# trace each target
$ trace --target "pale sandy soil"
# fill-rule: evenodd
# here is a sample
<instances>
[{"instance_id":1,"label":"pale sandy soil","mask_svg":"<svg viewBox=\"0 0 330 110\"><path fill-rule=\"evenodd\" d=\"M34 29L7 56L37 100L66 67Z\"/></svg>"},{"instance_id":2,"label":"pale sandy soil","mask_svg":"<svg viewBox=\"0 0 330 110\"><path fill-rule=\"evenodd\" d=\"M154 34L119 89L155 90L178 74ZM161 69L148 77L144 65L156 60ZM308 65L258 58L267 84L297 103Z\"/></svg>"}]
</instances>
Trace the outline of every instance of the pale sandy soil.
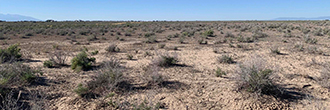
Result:
<instances>
[{"instance_id":1,"label":"pale sandy soil","mask_svg":"<svg viewBox=\"0 0 330 110\"><path fill-rule=\"evenodd\" d=\"M9 44L20 43L23 55L34 61L24 63L32 67L40 67L45 75L41 76L46 80L47 85L40 85L28 88L32 90L41 90L49 96L46 101L49 105L49 109L60 110L87 110L100 109L100 106L105 96L101 96L94 99L85 99L80 97L73 91L80 83L85 84L93 78L98 72L98 70L83 71L78 73L71 70L69 66L60 68L43 68L43 61L48 60L48 54L55 51L52 45L59 45L59 51L66 51L69 56L66 64L70 64L72 57L78 53L80 49L84 46L91 52L95 50L99 50L99 54L95 55L96 61L94 65L98 65L102 62L114 57L120 60L122 66L126 67L124 74L131 82L134 87L143 86L143 81L140 77L143 72L142 68L148 65L161 53L167 53L178 57L178 64L183 65L160 69L160 73L167 77L167 81L171 83L164 87L158 87L137 89L133 89L121 94L117 94L112 98L119 103L128 102L131 104L141 104L145 99L152 107L158 102L165 107L161 109L176 110L201 110L210 109L214 110L225 109L231 110L240 109L258 109L262 110L269 109L304 109L308 110L313 109L330 109L330 94L329 89L321 87L318 83L318 79L323 68L330 60L329 53L329 42L328 35L322 36L312 36L318 40L317 44L310 44L304 43L303 34L299 31L292 31L293 35L298 35L302 38L287 38L281 37L285 34L272 30L264 31L269 37L260 39L252 43L241 43L237 42L235 37L232 44L236 47L230 47L228 43L212 44L220 39L225 39L219 31L215 30L216 37L209 37L207 45L201 45L197 43L198 37L186 38L184 44L178 43L179 38L173 38L168 42L165 37L171 34L178 33L181 31L166 31L158 35L157 40L161 42L150 44L144 43L145 38L136 36L126 37L124 41L110 39L91 42L87 45L74 45L68 40L63 39L37 40L32 39L16 40L8 40ZM276 84L279 84L287 92L295 98L288 99L277 99L271 96L265 96L265 101L258 101L253 97L248 97L249 92L240 92L236 91L236 82L235 77L238 64L247 60L254 55L258 55L264 59L272 68L277 76ZM303 43L305 47L314 46L322 50L324 55L318 54L308 53L307 49L303 51L299 51L294 47L298 43ZM225 64L217 62L217 58L223 55L229 55L238 63L230 64ZM105 48L110 45L115 43L122 51L115 53L106 53ZM215 71L219 67L228 74L223 77L215 77ZM282 54L274 54L270 52L270 48L277 46ZM225 29L224 32L232 32L236 35L240 32L234 32L234 29ZM251 36L252 32L242 32L243 36ZM127 60L127 54L133 54L133 60ZM240 44L248 49L238 48L236 44ZM165 48L159 48L158 44L166 44ZM153 54L150 56L145 56L146 51ZM108 106L103 109L115 109ZM104 102L111 101L108 97ZM173 50L174 47L178 47L178 50ZM282 42L286 39L287 43ZM9 45L3 45L4 48ZM216 54L214 50L218 51Z\"/></svg>"}]
</instances>

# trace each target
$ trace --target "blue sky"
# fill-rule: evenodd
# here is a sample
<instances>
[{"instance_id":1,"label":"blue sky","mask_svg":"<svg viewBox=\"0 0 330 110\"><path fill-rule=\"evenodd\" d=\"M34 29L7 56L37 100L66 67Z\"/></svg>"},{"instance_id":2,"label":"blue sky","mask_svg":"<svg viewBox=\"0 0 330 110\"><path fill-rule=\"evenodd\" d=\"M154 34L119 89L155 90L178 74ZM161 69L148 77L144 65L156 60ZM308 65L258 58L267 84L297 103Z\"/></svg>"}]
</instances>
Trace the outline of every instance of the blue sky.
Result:
<instances>
[{"instance_id":1,"label":"blue sky","mask_svg":"<svg viewBox=\"0 0 330 110\"><path fill-rule=\"evenodd\" d=\"M330 0L0 0L0 14L17 14L29 16L44 20L48 19L61 20L75 20L79 19L84 20L267 20L282 17L311 17L330 16Z\"/></svg>"}]
</instances>

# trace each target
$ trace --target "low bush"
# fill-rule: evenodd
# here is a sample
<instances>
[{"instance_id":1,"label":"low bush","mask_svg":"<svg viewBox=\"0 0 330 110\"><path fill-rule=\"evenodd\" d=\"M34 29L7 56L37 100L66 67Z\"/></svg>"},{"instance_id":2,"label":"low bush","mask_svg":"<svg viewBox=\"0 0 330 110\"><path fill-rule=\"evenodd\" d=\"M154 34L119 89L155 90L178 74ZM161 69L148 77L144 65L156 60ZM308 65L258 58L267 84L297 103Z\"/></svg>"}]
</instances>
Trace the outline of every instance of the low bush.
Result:
<instances>
[{"instance_id":1,"label":"low bush","mask_svg":"<svg viewBox=\"0 0 330 110\"><path fill-rule=\"evenodd\" d=\"M253 41L256 40L250 37L245 37L239 36L237 39L237 41L247 43L255 42Z\"/></svg>"},{"instance_id":2,"label":"low bush","mask_svg":"<svg viewBox=\"0 0 330 110\"><path fill-rule=\"evenodd\" d=\"M144 72L142 75L142 80L149 86L162 86L162 85L166 79L159 70L161 68L157 65L152 64L150 65L146 66L148 67L143 68Z\"/></svg>"},{"instance_id":3,"label":"low bush","mask_svg":"<svg viewBox=\"0 0 330 110\"><path fill-rule=\"evenodd\" d=\"M87 41L92 41L97 40L97 39L96 35L92 35L87 37Z\"/></svg>"},{"instance_id":4,"label":"low bush","mask_svg":"<svg viewBox=\"0 0 330 110\"><path fill-rule=\"evenodd\" d=\"M118 46L114 44L110 44L105 50L108 52L119 52L120 50L120 48L116 47Z\"/></svg>"},{"instance_id":5,"label":"low bush","mask_svg":"<svg viewBox=\"0 0 330 110\"><path fill-rule=\"evenodd\" d=\"M305 43L316 44L317 43L317 39L313 38L309 38L311 37L308 35L306 35L305 38Z\"/></svg>"},{"instance_id":6,"label":"low bush","mask_svg":"<svg viewBox=\"0 0 330 110\"><path fill-rule=\"evenodd\" d=\"M3 35L3 33L0 33L0 40L2 40L9 39Z\"/></svg>"},{"instance_id":7,"label":"low bush","mask_svg":"<svg viewBox=\"0 0 330 110\"><path fill-rule=\"evenodd\" d=\"M208 44L208 42L206 41L207 40L202 39L198 40L198 43L201 44Z\"/></svg>"},{"instance_id":8,"label":"low bush","mask_svg":"<svg viewBox=\"0 0 330 110\"><path fill-rule=\"evenodd\" d=\"M163 44L159 44L158 46L159 48L163 48L167 45Z\"/></svg>"},{"instance_id":9,"label":"low bush","mask_svg":"<svg viewBox=\"0 0 330 110\"><path fill-rule=\"evenodd\" d=\"M0 88L10 88L10 87L22 85L31 83L32 82L36 79L37 79L38 75L42 75L42 72L39 70L38 70L31 68L28 66L18 62L14 62L16 63L8 64L4 64L0 65L0 83L1 87Z\"/></svg>"},{"instance_id":10,"label":"low bush","mask_svg":"<svg viewBox=\"0 0 330 110\"><path fill-rule=\"evenodd\" d=\"M231 64L236 62L232 59L232 57L225 55L220 56L222 57L217 57L218 62L220 63L224 63Z\"/></svg>"},{"instance_id":11,"label":"low bush","mask_svg":"<svg viewBox=\"0 0 330 110\"><path fill-rule=\"evenodd\" d=\"M61 51L55 51L55 52L51 54L49 60L53 62L54 64L54 66L60 66L67 65L65 63L67 60L67 54L65 52Z\"/></svg>"},{"instance_id":12,"label":"low bush","mask_svg":"<svg viewBox=\"0 0 330 110\"><path fill-rule=\"evenodd\" d=\"M311 54L323 54L323 51L317 47L315 46L310 46L307 48L307 52Z\"/></svg>"},{"instance_id":13,"label":"low bush","mask_svg":"<svg viewBox=\"0 0 330 110\"><path fill-rule=\"evenodd\" d=\"M129 54L127 54L127 60L132 60L133 59L133 55Z\"/></svg>"},{"instance_id":14,"label":"low bush","mask_svg":"<svg viewBox=\"0 0 330 110\"><path fill-rule=\"evenodd\" d=\"M316 30L312 33L316 36L323 36L324 35L321 28Z\"/></svg>"},{"instance_id":15,"label":"low bush","mask_svg":"<svg viewBox=\"0 0 330 110\"><path fill-rule=\"evenodd\" d=\"M92 65L92 62L95 62L96 59L92 57L90 58L88 58L88 56L86 52L84 51L83 51L80 53L75 57L71 60L71 69L76 70L74 71L87 70L91 69Z\"/></svg>"},{"instance_id":16,"label":"low bush","mask_svg":"<svg viewBox=\"0 0 330 110\"><path fill-rule=\"evenodd\" d=\"M154 64L161 67L169 67L174 65L178 62L177 57L168 55L169 54L163 54L165 55L161 55L157 58L153 60L153 64Z\"/></svg>"},{"instance_id":17,"label":"low bush","mask_svg":"<svg viewBox=\"0 0 330 110\"><path fill-rule=\"evenodd\" d=\"M278 48L279 47L271 47L270 49L271 53L276 54L281 54Z\"/></svg>"},{"instance_id":18,"label":"low bush","mask_svg":"<svg viewBox=\"0 0 330 110\"><path fill-rule=\"evenodd\" d=\"M215 35L214 36L214 31L212 30L207 30L209 31L205 31L203 34L206 36L210 37L214 37Z\"/></svg>"},{"instance_id":19,"label":"low bush","mask_svg":"<svg viewBox=\"0 0 330 110\"><path fill-rule=\"evenodd\" d=\"M216 77L223 77L221 76L226 75L226 72L222 71L222 69L218 67L216 71Z\"/></svg>"},{"instance_id":20,"label":"low bush","mask_svg":"<svg viewBox=\"0 0 330 110\"><path fill-rule=\"evenodd\" d=\"M31 96L31 93L21 92L21 89L24 88L34 82L37 81L39 75L42 75L42 72L40 70L32 68L19 62L15 62L13 63L9 63L1 64L0 67L0 95L1 93L0 100L0 109L5 110L15 110L24 109L24 105L32 102L32 104L34 100L37 100L37 98L32 99L28 102L24 101L27 99L24 96ZM38 106L36 103L36 106L32 106L32 108ZM23 100L22 96L25 98ZM24 94L29 94L27 95Z\"/></svg>"},{"instance_id":21,"label":"low bush","mask_svg":"<svg viewBox=\"0 0 330 110\"><path fill-rule=\"evenodd\" d=\"M21 58L22 54L20 52L21 49L17 46L19 46L19 44L15 44L10 46L6 49L0 49L0 63L9 62L16 61Z\"/></svg>"},{"instance_id":22,"label":"low bush","mask_svg":"<svg viewBox=\"0 0 330 110\"><path fill-rule=\"evenodd\" d=\"M54 63L52 61L48 60L47 60L43 62L43 66L49 68L53 68L54 67Z\"/></svg>"},{"instance_id":23,"label":"low bush","mask_svg":"<svg viewBox=\"0 0 330 110\"><path fill-rule=\"evenodd\" d=\"M98 50L96 50L90 53L93 55L97 55L99 52Z\"/></svg>"},{"instance_id":24,"label":"low bush","mask_svg":"<svg viewBox=\"0 0 330 110\"><path fill-rule=\"evenodd\" d=\"M144 37L148 38L146 37L150 37L156 34L154 33L146 33L145 32Z\"/></svg>"},{"instance_id":25,"label":"low bush","mask_svg":"<svg viewBox=\"0 0 330 110\"><path fill-rule=\"evenodd\" d=\"M237 81L238 86L238 90L243 90L248 92L255 93L258 95L267 94L279 94L273 92L277 90L277 88L275 84L274 85L273 76L273 71L267 67L266 61L260 58L260 56L255 56L253 57L239 65L237 72L239 74L237 75L238 83Z\"/></svg>"},{"instance_id":26,"label":"low bush","mask_svg":"<svg viewBox=\"0 0 330 110\"><path fill-rule=\"evenodd\" d=\"M317 79L317 83L323 87L329 89L330 89L330 65L328 64L326 64L320 73L321 74L319 78Z\"/></svg>"},{"instance_id":27,"label":"low bush","mask_svg":"<svg viewBox=\"0 0 330 110\"><path fill-rule=\"evenodd\" d=\"M75 89L74 90L75 93L82 97L84 97L87 93L88 95L89 89L88 88L83 86L82 84L78 84L77 88Z\"/></svg>"},{"instance_id":28,"label":"low bush","mask_svg":"<svg viewBox=\"0 0 330 110\"><path fill-rule=\"evenodd\" d=\"M114 58L109 59L111 60L105 61L101 64L101 68L99 73L92 81L88 82L87 86L89 90L93 90L93 92L97 93L101 93L101 94L105 91L114 91L119 89L119 84L124 81L124 77L122 72L123 70L123 69L120 65L120 61Z\"/></svg>"},{"instance_id":29,"label":"low bush","mask_svg":"<svg viewBox=\"0 0 330 110\"><path fill-rule=\"evenodd\" d=\"M144 42L147 43L154 43L159 42L155 39L157 38L153 36L152 37L148 37L146 41Z\"/></svg>"},{"instance_id":30,"label":"low bush","mask_svg":"<svg viewBox=\"0 0 330 110\"><path fill-rule=\"evenodd\" d=\"M234 38L235 36L235 35L229 32L228 31L225 35L225 37L229 37Z\"/></svg>"},{"instance_id":31,"label":"low bush","mask_svg":"<svg viewBox=\"0 0 330 110\"><path fill-rule=\"evenodd\" d=\"M259 32L257 32L252 35L253 39L256 39L268 37L269 36L265 33Z\"/></svg>"},{"instance_id":32,"label":"low bush","mask_svg":"<svg viewBox=\"0 0 330 110\"><path fill-rule=\"evenodd\" d=\"M294 48L298 50L299 51L304 51L304 45L302 43L299 43L295 44Z\"/></svg>"}]
</instances>

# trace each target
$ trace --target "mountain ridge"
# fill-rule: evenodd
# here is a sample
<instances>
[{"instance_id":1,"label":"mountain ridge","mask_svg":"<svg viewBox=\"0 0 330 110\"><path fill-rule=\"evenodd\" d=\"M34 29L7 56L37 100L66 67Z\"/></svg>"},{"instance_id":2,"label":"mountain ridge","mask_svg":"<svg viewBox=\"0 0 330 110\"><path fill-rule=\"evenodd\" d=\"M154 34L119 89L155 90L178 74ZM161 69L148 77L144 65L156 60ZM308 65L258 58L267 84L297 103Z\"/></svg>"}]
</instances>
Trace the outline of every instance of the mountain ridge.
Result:
<instances>
[{"instance_id":1,"label":"mountain ridge","mask_svg":"<svg viewBox=\"0 0 330 110\"><path fill-rule=\"evenodd\" d=\"M43 21L39 19L33 17L27 16L16 14L1 14L0 12L0 20L5 21Z\"/></svg>"},{"instance_id":2,"label":"mountain ridge","mask_svg":"<svg viewBox=\"0 0 330 110\"><path fill-rule=\"evenodd\" d=\"M314 17L310 18L304 17L281 17L273 19L274 20L327 20L328 19L329 21L330 17L330 16L323 16L319 17Z\"/></svg>"}]
</instances>

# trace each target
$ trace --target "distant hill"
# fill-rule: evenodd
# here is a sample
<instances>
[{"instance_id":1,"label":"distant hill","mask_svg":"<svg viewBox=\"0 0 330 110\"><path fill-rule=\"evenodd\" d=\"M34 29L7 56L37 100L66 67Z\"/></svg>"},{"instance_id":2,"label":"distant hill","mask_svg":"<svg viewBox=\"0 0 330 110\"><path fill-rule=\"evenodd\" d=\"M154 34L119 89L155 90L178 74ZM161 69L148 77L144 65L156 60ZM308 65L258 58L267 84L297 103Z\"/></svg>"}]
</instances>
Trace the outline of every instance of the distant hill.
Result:
<instances>
[{"instance_id":1,"label":"distant hill","mask_svg":"<svg viewBox=\"0 0 330 110\"><path fill-rule=\"evenodd\" d=\"M0 14L0 20L7 21L42 21L38 19L32 17L26 16L15 14Z\"/></svg>"},{"instance_id":2,"label":"distant hill","mask_svg":"<svg viewBox=\"0 0 330 110\"><path fill-rule=\"evenodd\" d=\"M330 17L330 16L325 16L323 17L310 18L300 17L282 17L274 19L272 20L327 20L328 19L329 21Z\"/></svg>"}]
</instances>

